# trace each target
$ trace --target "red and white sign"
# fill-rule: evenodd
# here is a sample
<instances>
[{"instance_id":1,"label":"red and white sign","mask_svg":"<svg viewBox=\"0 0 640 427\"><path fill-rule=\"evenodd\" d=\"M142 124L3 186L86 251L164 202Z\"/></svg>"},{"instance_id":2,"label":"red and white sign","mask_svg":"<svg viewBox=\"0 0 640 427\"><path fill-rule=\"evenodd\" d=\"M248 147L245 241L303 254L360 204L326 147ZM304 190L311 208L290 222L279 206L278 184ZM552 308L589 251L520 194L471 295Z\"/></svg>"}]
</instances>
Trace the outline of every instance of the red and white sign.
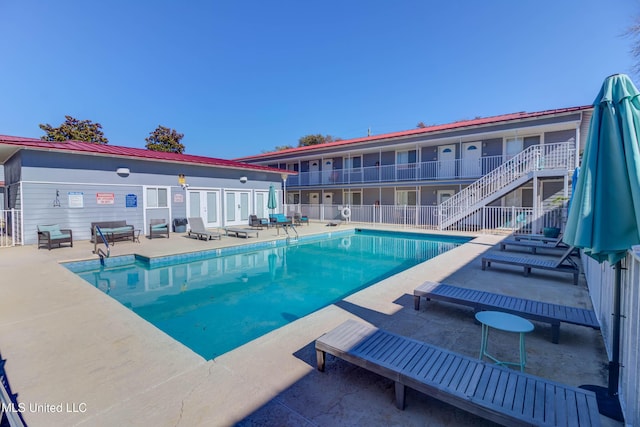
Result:
<instances>
[{"instance_id":1,"label":"red and white sign","mask_svg":"<svg viewBox=\"0 0 640 427\"><path fill-rule=\"evenodd\" d=\"M97 193L96 196L96 200L98 205L101 205L114 204L115 200L115 198L114 193Z\"/></svg>"}]
</instances>

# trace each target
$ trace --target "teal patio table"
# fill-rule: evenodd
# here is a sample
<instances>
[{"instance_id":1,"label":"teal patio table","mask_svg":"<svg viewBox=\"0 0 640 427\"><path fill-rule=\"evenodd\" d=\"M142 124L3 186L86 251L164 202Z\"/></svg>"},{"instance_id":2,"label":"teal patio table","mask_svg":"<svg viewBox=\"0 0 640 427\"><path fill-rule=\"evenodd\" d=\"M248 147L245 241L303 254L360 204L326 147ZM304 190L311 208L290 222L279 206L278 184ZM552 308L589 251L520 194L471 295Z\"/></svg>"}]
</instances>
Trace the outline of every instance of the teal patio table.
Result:
<instances>
[{"instance_id":1,"label":"teal patio table","mask_svg":"<svg viewBox=\"0 0 640 427\"><path fill-rule=\"evenodd\" d=\"M512 365L519 366L521 371L524 372L526 361L525 334L534 330L534 326L531 322L521 317L507 313L495 311L483 311L476 313L475 317L482 324L482 334L480 355L479 358L487 357L496 363L502 365ZM487 352L488 337L490 328L519 334L519 363L501 361Z\"/></svg>"}]
</instances>

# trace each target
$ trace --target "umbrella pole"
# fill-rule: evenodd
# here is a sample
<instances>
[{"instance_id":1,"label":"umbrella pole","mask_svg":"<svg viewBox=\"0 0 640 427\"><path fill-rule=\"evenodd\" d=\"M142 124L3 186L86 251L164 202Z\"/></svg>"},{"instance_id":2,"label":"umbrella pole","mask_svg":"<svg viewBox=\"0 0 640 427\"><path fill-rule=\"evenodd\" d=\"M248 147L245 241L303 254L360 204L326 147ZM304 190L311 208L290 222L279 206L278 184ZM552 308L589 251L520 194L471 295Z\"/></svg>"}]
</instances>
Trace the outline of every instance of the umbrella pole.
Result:
<instances>
[{"instance_id":1,"label":"umbrella pole","mask_svg":"<svg viewBox=\"0 0 640 427\"><path fill-rule=\"evenodd\" d=\"M601 414L618 421L624 421L624 418L618 396L619 375L620 367L620 331L621 275L622 266L620 260L615 263L613 307L612 342L612 349L611 360L608 365L609 375L607 388L595 385L581 385L580 388L593 391L596 395L598 405L598 409Z\"/></svg>"},{"instance_id":2,"label":"umbrella pole","mask_svg":"<svg viewBox=\"0 0 640 427\"><path fill-rule=\"evenodd\" d=\"M621 272L622 268L621 264L622 260L618 260L615 265L614 294L613 308L612 341L612 359L609 364L609 389L608 387L609 396L617 396L618 392L620 363L620 332L621 316L620 312L621 302Z\"/></svg>"}]
</instances>

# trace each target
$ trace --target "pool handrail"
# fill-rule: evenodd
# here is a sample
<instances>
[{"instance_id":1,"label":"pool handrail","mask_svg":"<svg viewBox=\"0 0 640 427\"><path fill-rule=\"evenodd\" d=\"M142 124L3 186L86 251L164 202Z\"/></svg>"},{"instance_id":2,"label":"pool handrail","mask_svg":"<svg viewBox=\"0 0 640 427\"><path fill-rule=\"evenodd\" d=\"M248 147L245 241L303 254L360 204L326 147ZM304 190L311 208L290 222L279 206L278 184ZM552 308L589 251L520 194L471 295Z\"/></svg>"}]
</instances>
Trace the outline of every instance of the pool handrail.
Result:
<instances>
[{"instance_id":1,"label":"pool handrail","mask_svg":"<svg viewBox=\"0 0 640 427\"><path fill-rule=\"evenodd\" d=\"M98 236L101 238L107 249L106 254L102 249L97 248L98 242L97 237L94 240L94 254L97 254L100 258L102 264L104 259L110 257L110 246L107 239L106 239L99 226L95 225L95 236Z\"/></svg>"}]
</instances>

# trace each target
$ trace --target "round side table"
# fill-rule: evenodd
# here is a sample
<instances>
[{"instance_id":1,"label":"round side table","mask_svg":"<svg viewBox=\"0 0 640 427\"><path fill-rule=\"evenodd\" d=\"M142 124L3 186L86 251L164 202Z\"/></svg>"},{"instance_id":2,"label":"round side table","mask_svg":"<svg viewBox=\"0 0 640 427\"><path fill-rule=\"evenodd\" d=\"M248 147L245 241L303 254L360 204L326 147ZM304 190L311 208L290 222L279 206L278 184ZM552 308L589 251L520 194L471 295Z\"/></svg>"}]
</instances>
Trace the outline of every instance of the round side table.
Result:
<instances>
[{"instance_id":1,"label":"round side table","mask_svg":"<svg viewBox=\"0 0 640 427\"><path fill-rule=\"evenodd\" d=\"M521 317L508 313L493 311L483 311L476 313L475 317L482 324L482 334L480 355L479 358L486 357L501 365L512 365L519 366L521 371L524 372L526 361L525 334L534 330L534 325L529 321ZM502 361L491 355L487 351L488 337L490 328L519 334L519 363Z\"/></svg>"}]
</instances>

